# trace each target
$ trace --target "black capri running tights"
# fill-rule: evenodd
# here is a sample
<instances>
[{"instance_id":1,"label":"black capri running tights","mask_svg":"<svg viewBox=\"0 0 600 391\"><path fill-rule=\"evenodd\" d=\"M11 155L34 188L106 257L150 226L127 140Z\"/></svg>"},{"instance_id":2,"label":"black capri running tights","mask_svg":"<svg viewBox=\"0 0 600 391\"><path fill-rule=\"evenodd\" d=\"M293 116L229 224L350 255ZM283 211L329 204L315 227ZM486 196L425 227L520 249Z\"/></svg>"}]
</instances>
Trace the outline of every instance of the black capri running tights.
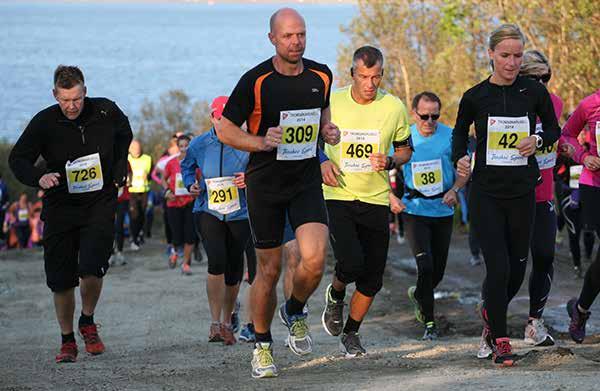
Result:
<instances>
[{"instance_id":1,"label":"black capri running tights","mask_svg":"<svg viewBox=\"0 0 600 391\"><path fill-rule=\"evenodd\" d=\"M208 213L195 213L195 221L208 257L208 273L214 275L219 275L224 274L225 284L229 286L233 286L241 282L243 275L243 254L250 236L250 227L247 219L232 221L222 221Z\"/></svg>"},{"instance_id":2,"label":"black capri running tights","mask_svg":"<svg viewBox=\"0 0 600 391\"><path fill-rule=\"evenodd\" d=\"M477 232L486 266L486 276L483 284L482 295L484 307L487 311L490 328L493 338L507 337L507 306L519 290L525 275L530 242L535 214L535 194L533 190L524 196L511 199L500 199L492 197L483 193L473 183L469 200L469 207L473 227Z\"/></svg>"}]
</instances>

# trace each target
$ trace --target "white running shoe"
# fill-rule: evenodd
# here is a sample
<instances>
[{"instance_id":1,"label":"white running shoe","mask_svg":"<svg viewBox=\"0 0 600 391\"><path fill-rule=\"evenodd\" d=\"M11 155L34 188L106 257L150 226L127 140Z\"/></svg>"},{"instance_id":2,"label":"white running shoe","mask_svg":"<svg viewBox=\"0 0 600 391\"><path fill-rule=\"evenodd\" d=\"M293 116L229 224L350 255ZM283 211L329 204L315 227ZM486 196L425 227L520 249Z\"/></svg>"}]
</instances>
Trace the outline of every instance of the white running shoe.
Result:
<instances>
[{"instance_id":1,"label":"white running shoe","mask_svg":"<svg viewBox=\"0 0 600 391\"><path fill-rule=\"evenodd\" d=\"M492 357L492 350L487 341L490 332L488 328L484 326L481 337L478 351L477 356L478 359L488 359Z\"/></svg>"},{"instance_id":2,"label":"white running shoe","mask_svg":"<svg viewBox=\"0 0 600 391\"><path fill-rule=\"evenodd\" d=\"M545 327L543 319L531 319L528 323L525 329L524 336L524 342L531 345L538 346L551 346L555 344L553 337L549 334L547 328Z\"/></svg>"},{"instance_id":3,"label":"white running shoe","mask_svg":"<svg viewBox=\"0 0 600 391\"><path fill-rule=\"evenodd\" d=\"M130 250L135 252L140 250L140 248L135 242L131 242L130 246Z\"/></svg>"},{"instance_id":4,"label":"white running shoe","mask_svg":"<svg viewBox=\"0 0 600 391\"><path fill-rule=\"evenodd\" d=\"M117 251L115 255L117 261L119 265L123 265L127 264L127 262L122 252L118 251Z\"/></svg>"},{"instance_id":5,"label":"white running shoe","mask_svg":"<svg viewBox=\"0 0 600 391\"><path fill-rule=\"evenodd\" d=\"M256 343L253 352L253 357L251 362L252 366L252 378L264 378L277 377L278 373L277 369L274 363L272 352L272 343Z\"/></svg>"}]
</instances>

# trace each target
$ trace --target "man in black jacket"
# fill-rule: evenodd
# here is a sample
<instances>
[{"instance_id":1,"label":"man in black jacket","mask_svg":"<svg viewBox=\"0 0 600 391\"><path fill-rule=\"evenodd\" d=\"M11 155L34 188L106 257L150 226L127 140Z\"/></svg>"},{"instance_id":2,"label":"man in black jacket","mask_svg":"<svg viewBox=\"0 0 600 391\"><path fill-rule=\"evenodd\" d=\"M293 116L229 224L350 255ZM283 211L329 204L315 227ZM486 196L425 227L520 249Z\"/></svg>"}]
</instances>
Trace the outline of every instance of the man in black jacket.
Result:
<instances>
[{"instance_id":1,"label":"man in black jacket","mask_svg":"<svg viewBox=\"0 0 600 391\"><path fill-rule=\"evenodd\" d=\"M45 222L43 246L47 284L53 293L57 319L61 330L62 344L60 352L56 357L56 362L75 362L78 352L73 330L75 299L74 289L81 282L82 311L79 320L79 331L84 340L87 353L100 354L104 352L104 346L98 335L93 316L102 288L102 279L108 269L114 234L114 220L117 198L117 188L124 185L127 171L127 151L132 138L132 132L127 118L115 103L105 98L87 98L83 74L78 67L61 65L55 70L53 93L58 103L43 110L34 116L10 153L9 164L17 179L28 186L44 188L45 194L41 219ZM36 163L40 157L46 162L46 169L41 169Z\"/></svg>"}]
</instances>

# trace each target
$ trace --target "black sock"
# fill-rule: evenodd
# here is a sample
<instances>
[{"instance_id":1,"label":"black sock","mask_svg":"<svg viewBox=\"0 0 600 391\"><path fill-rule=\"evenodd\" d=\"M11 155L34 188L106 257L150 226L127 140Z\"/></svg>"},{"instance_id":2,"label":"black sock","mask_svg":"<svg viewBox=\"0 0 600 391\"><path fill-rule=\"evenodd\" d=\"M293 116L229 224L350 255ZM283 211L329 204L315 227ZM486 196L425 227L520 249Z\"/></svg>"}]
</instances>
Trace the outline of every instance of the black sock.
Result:
<instances>
[{"instance_id":1,"label":"black sock","mask_svg":"<svg viewBox=\"0 0 600 391\"><path fill-rule=\"evenodd\" d=\"M261 333L255 332L255 339L257 343L269 343L273 342L273 341L270 330L265 333Z\"/></svg>"},{"instance_id":2,"label":"black sock","mask_svg":"<svg viewBox=\"0 0 600 391\"><path fill-rule=\"evenodd\" d=\"M88 316L84 314L82 312L79 319L79 323L78 321L80 327L82 326L93 325L94 323L93 314Z\"/></svg>"},{"instance_id":3,"label":"black sock","mask_svg":"<svg viewBox=\"0 0 600 391\"><path fill-rule=\"evenodd\" d=\"M357 333L359 329L362 322L363 321L358 321L354 320L350 315L348 317L345 325L343 331L344 334L349 334L347 333L353 332Z\"/></svg>"},{"instance_id":4,"label":"black sock","mask_svg":"<svg viewBox=\"0 0 600 391\"><path fill-rule=\"evenodd\" d=\"M330 292L331 298L333 298L336 302L343 301L345 297L346 292L345 289L341 291L336 290L332 285Z\"/></svg>"},{"instance_id":5,"label":"black sock","mask_svg":"<svg viewBox=\"0 0 600 391\"><path fill-rule=\"evenodd\" d=\"M286 304L285 308L288 315L297 315L302 314L303 309L305 305L305 303L300 301L293 296L295 295L292 294Z\"/></svg>"},{"instance_id":6,"label":"black sock","mask_svg":"<svg viewBox=\"0 0 600 391\"><path fill-rule=\"evenodd\" d=\"M64 344L68 342L75 342L74 332L72 332L68 334L63 334L61 333L62 344Z\"/></svg>"}]
</instances>

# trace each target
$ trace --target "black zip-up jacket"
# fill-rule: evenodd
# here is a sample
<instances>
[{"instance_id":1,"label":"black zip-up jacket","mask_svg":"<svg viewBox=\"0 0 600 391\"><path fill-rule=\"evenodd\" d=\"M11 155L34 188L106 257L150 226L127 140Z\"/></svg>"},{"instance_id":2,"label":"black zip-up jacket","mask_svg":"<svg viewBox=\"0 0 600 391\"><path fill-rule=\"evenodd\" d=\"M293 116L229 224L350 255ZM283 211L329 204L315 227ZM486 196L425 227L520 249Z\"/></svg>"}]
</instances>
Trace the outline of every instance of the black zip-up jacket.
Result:
<instances>
[{"instance_id":1,"label":"black zip-up jacket","mask_svg":"<svg viewBox=\"0 0 600 391\"><path fill-rule=\"evenodd\" d=\"M127 173L127 157L129 145L132 139L132 132L128 119L115 103L105 98L86 98L84 100L84 109L78 118L72 121L65 117L58 104L48 107L34 116L14 146L9 157L9 165L18 180L28 186L39 187L39 180L44 174L55 172L60 174L59 185L47 190L43 200L43 216L61 216L65 218L76 218L90 213L92 206L111 205L116 201L116 186L124 183ZM86 193L70 194L67 187L65 167L67 162L93 153L99 153L102 167L103 183L102 190ZM46 161L46 168L42 169L35 164L40 156Z\"/></svg>"},{"instance_id":2,"label":"black zip-up jacket","mask_svg":"<svg viewBox=\"0 0 600 391\"><path fill-rule=\"evenodd\" d=\"M550 95L544 85L531 79L518 76L512 85L501 86L492 83L487 79L465 92L461 100L453 133L452 148L452 158L455 163L467 153L468 136L470 125L474 122L477 140L475 165L472 175L473 184L487 195L498 198L514 198L522 196L534 190L540 179L540 174L535 155L529 156L527 166L487 166L486 161L488 116L519 117L528 116L530 125L529 134L535 135L536 117L540 118L544 132L539 134L542 138L544 147L552 145L560 136L560 128L555 115Z\"/></svg>"}]
</instances>

